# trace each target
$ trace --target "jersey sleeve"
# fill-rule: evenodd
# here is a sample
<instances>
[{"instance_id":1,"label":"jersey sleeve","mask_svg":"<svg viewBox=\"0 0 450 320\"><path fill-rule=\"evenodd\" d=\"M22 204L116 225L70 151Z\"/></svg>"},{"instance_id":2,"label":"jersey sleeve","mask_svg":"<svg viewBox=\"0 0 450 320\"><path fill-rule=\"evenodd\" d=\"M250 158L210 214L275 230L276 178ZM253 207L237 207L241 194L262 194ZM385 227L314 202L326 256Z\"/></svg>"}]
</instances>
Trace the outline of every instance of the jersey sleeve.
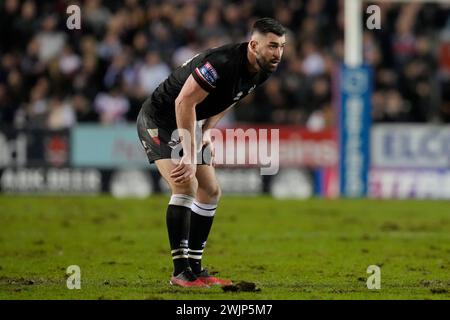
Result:
<instances>
[{"instance_id":1,"label":"jersey sleeve","mask_svg":"<svg viewBox=\"0 0 450 320\"><path fill-rule=\"evenodd\" d=\"M210 55L201 61L199 65L193 69L192 75L196 81L202 88L208 92L210 92L216 89L219 79L224 78L226 70L226 59L222 55L218 56Z\"/></svg>"}]
</instances>

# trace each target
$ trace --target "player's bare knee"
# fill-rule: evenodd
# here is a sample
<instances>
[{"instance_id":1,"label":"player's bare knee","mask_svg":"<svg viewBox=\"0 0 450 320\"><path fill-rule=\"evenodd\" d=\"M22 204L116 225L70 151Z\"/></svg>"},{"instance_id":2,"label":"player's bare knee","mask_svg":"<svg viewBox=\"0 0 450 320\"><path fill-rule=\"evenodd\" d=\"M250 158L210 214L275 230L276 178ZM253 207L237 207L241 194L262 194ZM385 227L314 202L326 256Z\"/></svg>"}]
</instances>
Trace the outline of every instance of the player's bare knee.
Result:
<instances>
[{"instance_id":1,"label":"player's bare knee","mask_svg":"<svg viewBox=\"0 0 450 320\"><path fill-rule=\"evenodd\" d=\"M201 193L202 191L203 196L204 196L209 200L206 202L211 203L218 203L222 193L219 185L217 183L216 185L210 186L206 188L202 188Z\"/></svg>"},{"instance_id":2,"label":"player's bare knee","mask_svg":"<svg viewBox=\"0 0 450 320\"><path fill-rule=\"evenodd\" d=\"M172 180L170 184L171 185L172 193L179 194L184 194L192 196L195 196L196 193L198 188L198 182L196 178L195 177L185 182L176 182Z\"/></svg>"}]
</instances>

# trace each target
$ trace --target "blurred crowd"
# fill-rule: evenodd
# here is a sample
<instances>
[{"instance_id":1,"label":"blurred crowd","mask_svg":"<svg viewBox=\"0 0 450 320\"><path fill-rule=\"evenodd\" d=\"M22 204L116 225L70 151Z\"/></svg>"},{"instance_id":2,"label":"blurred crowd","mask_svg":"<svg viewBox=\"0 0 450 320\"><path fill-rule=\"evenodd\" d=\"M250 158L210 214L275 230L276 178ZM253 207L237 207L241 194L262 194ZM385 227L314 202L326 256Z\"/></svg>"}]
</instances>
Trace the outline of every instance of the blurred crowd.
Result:
<instances>
[{"instance_id":1,"label":"blurred crowd","mask_svg":"<svg viewBox=\"0 0 450 320\"><path fill-rule=\"evenodd\" d=\"M61 129L85 122L99 122L105 124L134 122L142 103L169 74L175 68L201 50L227 43L247 41L252 23L259 17L273 16L288 28L288 44L278 70L265 84L243 100L223 122L251 122L301 125L317 130L335 125L337 96L336 83L336 71L343 59L344 16L343 1L328 0L253 0L237 1L215 0L95 0L81 1L55 0L0 0L0 126L13 125L17 127ZM403 4L375 1L381 8L381 30L364 30L364 61L374 67L375 85L373 100L373 120L383 122L403 121L416 122L450 122L450 5L438 4ZM67 18L66 7L77 3L81 9L81 30L69 30L66 25Z\"/></svg>"}]
</instances>

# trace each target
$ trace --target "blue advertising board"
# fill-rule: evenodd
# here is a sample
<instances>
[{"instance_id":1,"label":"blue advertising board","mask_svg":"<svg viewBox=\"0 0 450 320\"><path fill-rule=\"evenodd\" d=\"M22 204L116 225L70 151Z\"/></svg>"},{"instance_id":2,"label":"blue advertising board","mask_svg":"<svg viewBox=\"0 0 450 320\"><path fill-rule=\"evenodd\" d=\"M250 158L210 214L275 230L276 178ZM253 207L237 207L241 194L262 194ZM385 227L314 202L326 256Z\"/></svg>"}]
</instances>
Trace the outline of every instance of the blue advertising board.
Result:
<instances>
[{"instance_id":1,"label":"blue advertising board","mask_svg":"<svg viewBox=\"0 0 450 320\"><path fill-rule=\"evenodd\" d=\"M149 166L145 152L139 141L135 125L104 126L96 125L79 125L73 128L71 137L72 153L72 166L79 167L114 168L144 168Z\"/></svg>"},{"instance_id":2,"label":"blue advertising board","mask_svg":"<svg viewBox=\"0 0 450 320\"><path fill-rule=\"evenodd\" d=\"M342 65L340 75L340 89L341 93L340 118L340 133L339 137L340 141L340 195L344 197L366 197L368 188L369 156L370 147L369 144L370 137L371 115L372 75L372 70L367 66L352 68Z\"/></svg>"}]
</instances>

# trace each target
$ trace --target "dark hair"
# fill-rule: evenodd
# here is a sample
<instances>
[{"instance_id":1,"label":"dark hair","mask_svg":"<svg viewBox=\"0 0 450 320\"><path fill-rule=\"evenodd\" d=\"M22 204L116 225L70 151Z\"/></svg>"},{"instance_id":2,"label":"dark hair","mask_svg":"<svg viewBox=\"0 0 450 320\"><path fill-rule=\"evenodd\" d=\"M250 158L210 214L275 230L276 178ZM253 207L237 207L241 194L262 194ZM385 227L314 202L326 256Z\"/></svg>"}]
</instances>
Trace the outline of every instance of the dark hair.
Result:
<instances>
[{"instance_id":1,"label":"dark hair","mask_svg":"<svg viewBox=\"0 0 450 320\"><path fill-rule=\"evenodd\" d=\"M283 36L286 32L286 30L282 24L276 20L271 18L266 17L264 18L258 19L253 25L252 33L256 31L262 33L262 34L273 33L279 36Z\"/></svg>"}]
</instances>

